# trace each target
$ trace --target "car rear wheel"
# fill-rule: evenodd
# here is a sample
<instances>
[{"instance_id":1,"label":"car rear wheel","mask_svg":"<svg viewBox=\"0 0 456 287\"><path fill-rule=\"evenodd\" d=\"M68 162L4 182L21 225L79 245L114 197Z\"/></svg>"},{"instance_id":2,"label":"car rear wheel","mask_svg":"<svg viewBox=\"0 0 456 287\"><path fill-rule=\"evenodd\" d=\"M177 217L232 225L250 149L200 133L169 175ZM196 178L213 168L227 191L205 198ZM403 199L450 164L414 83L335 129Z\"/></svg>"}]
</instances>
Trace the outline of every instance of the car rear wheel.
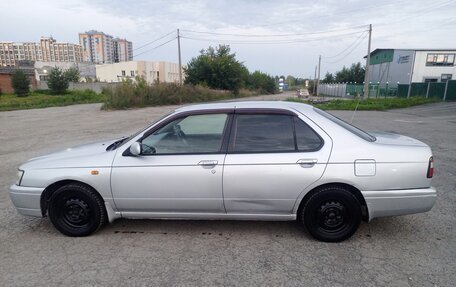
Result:
<instances>
[{"instance_id":1,"label":"car rear wheel","mask_svg":"<svg viewBox=\"0 0 456 287\"><path fill-rule=\"evenodd\" d=\"M50 199L49 210L49 216L52 223L58 231L66 235L76 237L87 236L95 232L106 222L107 216L106 211L104 207L102 198L94 191L89 187L82 184L73 183L63 186L53 193Z\"/></svg>"},{"instance_id":2,"label":"car rear wheel","mask_svg":"<svg viewBox=\"0 0 456 287\"><path fill-rule=\"evenodd\" d=\"M360 205L356 197L349 191L342 187L333 186L323 188L312 194L304 204L300 214L300 222L304 224L306 228L313 237L319 240L327 242L339 242L349 238L356 232L361 220L361 212Z\"/></svg>"}]
</instances>

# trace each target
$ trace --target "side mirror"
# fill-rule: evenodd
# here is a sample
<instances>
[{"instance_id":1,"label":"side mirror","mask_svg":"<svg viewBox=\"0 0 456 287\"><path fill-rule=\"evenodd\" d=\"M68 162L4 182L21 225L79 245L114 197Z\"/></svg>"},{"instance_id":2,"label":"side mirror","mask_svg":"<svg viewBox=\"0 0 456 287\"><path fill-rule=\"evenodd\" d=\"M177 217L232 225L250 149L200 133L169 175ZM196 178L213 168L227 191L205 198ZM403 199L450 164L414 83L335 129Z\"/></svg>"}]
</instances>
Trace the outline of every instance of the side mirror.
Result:
<instances>
[{"instance_id":1,"label":"side mirror","mask_svg":"<svg viewBox=\"0 0 456 287\"><path fill-rule=\"evenodd\" d=\"M138 142L134 142L130 147L129 152L130 150L130 153L134 156L139 156L141 154L142 150L141 144Z\"/></svg>"}]
</instances>

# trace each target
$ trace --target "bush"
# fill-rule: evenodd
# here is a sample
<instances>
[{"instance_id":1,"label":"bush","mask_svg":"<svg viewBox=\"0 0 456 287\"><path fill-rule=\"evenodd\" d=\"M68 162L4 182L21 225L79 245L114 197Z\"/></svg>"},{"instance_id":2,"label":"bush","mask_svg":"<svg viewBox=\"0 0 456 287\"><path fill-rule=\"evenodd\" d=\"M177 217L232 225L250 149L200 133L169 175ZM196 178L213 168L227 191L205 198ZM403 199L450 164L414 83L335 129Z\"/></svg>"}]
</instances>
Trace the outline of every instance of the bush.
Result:
<instances>
[{"instance_id":1,"label":"bush","mask_svg":"<svg viewBox=\"0 0 456 287\"><path fill-rule=\"evenodd\" d=\"M275 81L275 79L267 74L263 73L259 71L256 71L249 75L248 80L246 84L248 88L259 91L261 93L269 94L273 94L276 93L277 89Z\"/></svg>"},{"instance_id":2,"label":"bush","mask_svg":"<svg viewBox=\"0 0 456 287\"><path fill-rule=\"evenodd\" d=\"M57 94L64 94L68 88L69 86L69 81L62 69L56 67L52 69L51 70L48 76L48 86L52 93L56 95Z\"/></svg>"},{"instance_id":3,"label":"bush","mask_svg":"<svg viewBox=\"0 0 456 287\"><path fill-rule=\"evenodd\" d=\"M253 92L248 92L241 90L236 93L228 91L211 89L198 85L194 85L190 84L180 85L173 83L156 83L149 85L143 78L137 77L135 81L129 79L114 87L106 88L103 90L103 94L106 95L106 100L103 106L104 109L123 109L135 107L155 106L166 105L176 105L186 103L202 102L234 98L240 96L253 96L257 94Z\"/></svg>"},{"instance_id":4,"label":"bush","mask_svg":"<svg viewBox=\"0 0 456 287\"><path fill-rule=\"evenodd\" d=\"M75 83L79 82L80 78L80 74L79 70L75 67L72 67L64 71L64 75L66 79L70 82L75 82Z\"/></svg>"},{"instance_id":5,"label":"bush","mask_svg":"<svg viewBox=\"0 0 456 287\"><path fill-rule=\"evenodd\" d=\"M30 81L28 77L23 70L16 70L12 75L11 79L11 83L15 93L16 94L20 97L29 95L30 84Z\"/></svg>"},{"instance_id":6,"label":"bush","mask_svg":"<svg viewBox=\"0 0 456 287\"><path fill-rule=\"evenodd\" d=\"M216 48L210 47L205 50L200 51L200 55L196 58L192 58L185 69L184 68L186 74L185 83L196 85L202 84L214 89L230 90L236 93L242 88L242 77L243 73L246 69L243 64L236 59L235 53L231 53L229 45L220 45Z\"/></svg>"}]
</instances>

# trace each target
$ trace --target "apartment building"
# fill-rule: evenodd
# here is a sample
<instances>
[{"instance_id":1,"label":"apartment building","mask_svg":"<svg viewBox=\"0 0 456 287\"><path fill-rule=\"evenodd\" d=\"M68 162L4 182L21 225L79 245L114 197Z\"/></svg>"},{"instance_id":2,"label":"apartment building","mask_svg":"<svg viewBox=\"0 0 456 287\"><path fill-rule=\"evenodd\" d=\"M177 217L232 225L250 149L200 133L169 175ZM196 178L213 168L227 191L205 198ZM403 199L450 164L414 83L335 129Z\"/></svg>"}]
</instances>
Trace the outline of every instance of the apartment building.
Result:
<instances>
[{"instance_id":1,"label":"apartment building","mask_svg":"<svg viewBox=\"0 0 456 287\"><path fill-rule=\"evenodd\" d=\"M132 42L128 41L125 39L116 38L114 39L113 40L113 44L114 50L113 48L114 56L114 62L118 63L119 62L132 61L133 59L133 49Z\"/></svg>"},{"instance_id":2,"label":"apartment building","mask_svg":"<svg viewBox=\"0 0 456 287\"><path fill-rule=\"evenodd\" d=\"M106 82L120 82L126 79L133 79L137 76L143 77L150 84L151 84L157 81L171 83L179 83L179 64L161 61L154 62L148 61L129 61L127 62L121 62L112 64L98 65L96 67L96 76L99 81Z\"/></svg>"},{"instance_id":3,"label":"apartment building","mask_svg":"<svg viewBox=\"0 0 456 287\"><path fill-rule=\"evenodd\" d=\"M39 43L33 42L0 42L0 66L9 67L17 66L18 61L41 61L64 62L82 62L82 48L80 45L68 43L58 42L53 37L42 37Z\"/></svg>"},{"instance_id":4,"label":"apartment building","mask_svg":"<svg viewBox=\"0 0 456 287\"><path fill-rule=\"evenodd\" d=\"M130 42L125 39L113 38L113 36L94 30L83 33L79 33L79 41L83 51L83 57L84 61L91 62L98 64L108 64L116 62L120 62L133 60L133 51L132 42Z\"/></svg>"}]
</instances>

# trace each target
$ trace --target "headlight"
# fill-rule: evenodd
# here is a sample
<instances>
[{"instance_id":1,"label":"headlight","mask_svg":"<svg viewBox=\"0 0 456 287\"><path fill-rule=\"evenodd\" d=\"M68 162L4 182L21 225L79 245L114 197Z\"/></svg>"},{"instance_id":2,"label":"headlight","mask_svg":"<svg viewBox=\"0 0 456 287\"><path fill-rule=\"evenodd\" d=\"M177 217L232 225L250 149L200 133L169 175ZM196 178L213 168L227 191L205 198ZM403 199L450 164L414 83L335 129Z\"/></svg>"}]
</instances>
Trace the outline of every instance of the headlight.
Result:
<instances>
[{"instance_id":1,"label":"headlight","mask_svg":"<svg viewBox=\"0 0 456 287\"><path fill-rule=\"evenodd\" d=\"M17 174L16 183L17 186L20 186L22 180L23 174L24 176L24 171L22 170L18 170Z\"/></svg>"}]
</instances>

